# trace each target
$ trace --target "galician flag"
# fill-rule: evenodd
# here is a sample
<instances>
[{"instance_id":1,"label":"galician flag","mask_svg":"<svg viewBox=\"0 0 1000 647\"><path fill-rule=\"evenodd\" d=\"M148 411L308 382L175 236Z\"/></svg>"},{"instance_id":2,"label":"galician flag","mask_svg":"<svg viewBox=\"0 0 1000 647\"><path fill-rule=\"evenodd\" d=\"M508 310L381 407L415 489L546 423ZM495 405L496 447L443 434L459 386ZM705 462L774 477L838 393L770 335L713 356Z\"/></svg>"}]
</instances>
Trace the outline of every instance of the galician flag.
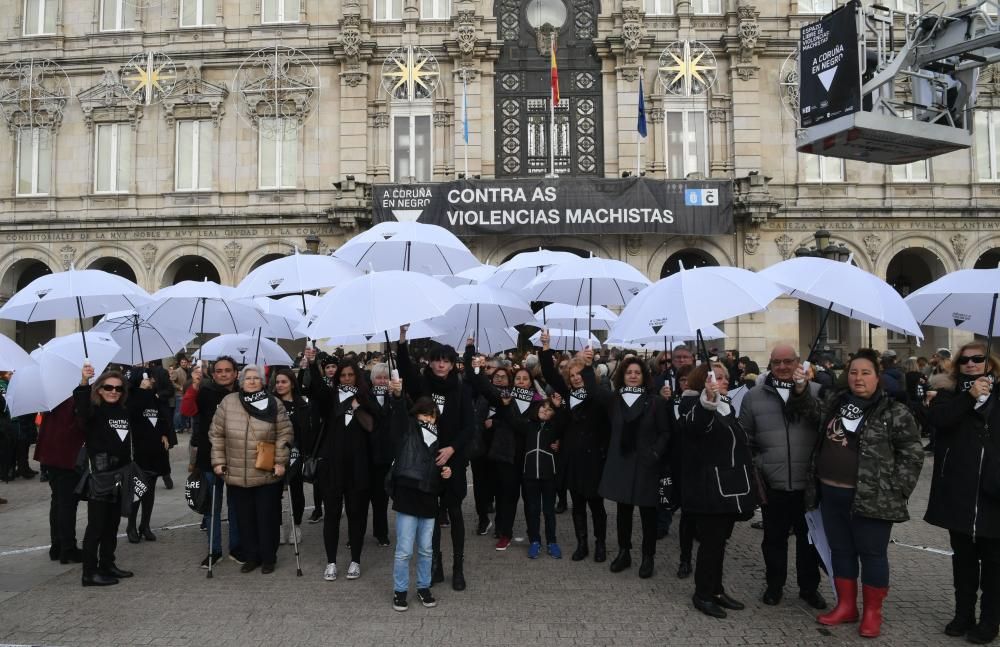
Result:
<instances>
[{"instance_id":1,"label":"galician flag","mask_svg":"<svg viewBox=\"0 0 1000 647\"><path fill-rule=\"evenodd\" d=\"M463 72L463 138L465 143L469 144L469 132L468 109L467 86L466 75Z\"/></svg>"},{"instance_id":2,"label":"galician flag","mask_svg":"<svg viewBox=\"0 0 1000 647\"><path fill-rule=\"evenodd\" d=\"M559 85L558 70L555 49L555 43L553 40L551 51L551 77L552 97L553 105L557 105L560 100Z\"/></svg>"},{"instance_id":3,"label":"galician flag","mask_svg":"<svg viewBox=\"0 0 1000 647\"><path fill-rule=\"evenodd\" d=\"M646 114L644 100L643 80L640 75L639 84L638 109L637 130L640 136L644 138L647 137L647 127Z\"/></svg>"}]
</instances>

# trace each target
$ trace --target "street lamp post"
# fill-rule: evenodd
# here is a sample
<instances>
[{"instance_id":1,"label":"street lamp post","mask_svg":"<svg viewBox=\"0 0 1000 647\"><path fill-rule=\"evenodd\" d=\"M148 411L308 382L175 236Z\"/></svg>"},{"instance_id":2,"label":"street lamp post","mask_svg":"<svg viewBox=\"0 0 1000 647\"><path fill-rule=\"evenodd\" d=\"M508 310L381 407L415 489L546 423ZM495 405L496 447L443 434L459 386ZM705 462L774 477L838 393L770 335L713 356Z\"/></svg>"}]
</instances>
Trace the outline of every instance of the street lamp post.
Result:
<instances>
[{"instance_id":1,"label":"street lamp post","mask_svg":"<svg viewBox=\"0 0 1000 647\"><path fill-rule=\"evenodd\" d=\"M541 40L547 36L550 44L547 53L554 61L558 31L565 23L567 15L566 5L560 0L531 0L526 9L526 17L530 26L539 34L539 49L541 50ZM553 178L557 177L555 170L556 144L555 100L554 86L550 91L550 171L547 177Z\"/></svg>"}]
</instances>

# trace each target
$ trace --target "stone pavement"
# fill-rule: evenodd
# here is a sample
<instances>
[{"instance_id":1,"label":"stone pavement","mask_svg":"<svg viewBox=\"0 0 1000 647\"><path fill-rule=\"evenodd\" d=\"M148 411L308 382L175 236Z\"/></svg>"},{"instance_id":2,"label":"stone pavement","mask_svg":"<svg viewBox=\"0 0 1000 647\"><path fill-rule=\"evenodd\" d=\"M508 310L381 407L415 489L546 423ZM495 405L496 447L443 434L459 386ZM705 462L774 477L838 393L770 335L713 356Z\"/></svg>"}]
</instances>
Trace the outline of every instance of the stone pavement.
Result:
<instances>
[{"instance_id":1,"label":"stone pavement","mask_svg":"<svg viewBox=\"0 0 1000 647\"><path fill-rule=\"evenodd\" d=\"M799 603L794 585L794 558L784 601L776 608L761 603L763 569L759 547L761 533L739 523L727 554L726 589L748 607L721 621L702 616L691 607L692 580L676 580L677 542L675 533L658 543L656 575L648 581L637 578L638 550L633 550L634 567L622 574L610 574L607 564L570 561L573 544L570 514L557 516L565 559L526 559L526 543L515 544L505 553L495 552L493 538L475 536L471 496L466 499L466 574L469 585L465 593L452 592L449 582L434 587L439 606L427 610L415 603L412 583L410 611L398 614L391 609L392 548L379 548L371 537L366 538L362 579L347 582L346 519L342 525L340 578L332 583L323 581L322 525L305 523L302 550L304 577L296 577L292 547L282 546L274 575L239 574L237 565L225 559L210 581L198 564L206 553L206 536L182 500L187 440L174 450L175 490L160 489L153 518L160 541L135 545L119 540L118 565L136 571L136 577L105 589L81 588L79 565L63 566L48 560L47 486L35 480L0 484L0 494L11 501L0 508L0 645L134 645L237 647L300 645L341 645L364 646L454 644L489 645L829 645L874 643L858 638L856 625L827 629L815 624L813 611ZM906 646L968 644L941 633L952 612L950 558L938 553L895 545L890 547L892 581L883 636L874 644ZM929 458L909 509L916 520L895 526L894 540L907 544L948 549L947 534L922 522L932 462ZM609 553L615 551L613 506L609 506ZM446 575L450 576L450 538L445 530ZM78 534L82 540L86 505L81 503ZM639 538L639 520L635 518L635 545ZM824 579L823 594L833 598ZM521 513L516 526L523 532Z\"/></svg>"}]
</instances>

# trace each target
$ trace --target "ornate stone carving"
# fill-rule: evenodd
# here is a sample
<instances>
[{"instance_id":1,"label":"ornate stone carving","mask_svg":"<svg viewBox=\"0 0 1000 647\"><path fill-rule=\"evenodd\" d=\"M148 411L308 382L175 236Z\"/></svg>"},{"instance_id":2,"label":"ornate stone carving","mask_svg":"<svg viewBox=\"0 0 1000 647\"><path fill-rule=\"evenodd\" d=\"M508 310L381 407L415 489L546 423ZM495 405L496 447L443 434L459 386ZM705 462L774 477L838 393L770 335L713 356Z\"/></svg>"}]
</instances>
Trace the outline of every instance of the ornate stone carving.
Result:
<instances>
[{"instance_id":1,"label":"ornate stone carving","mask_svg":"<svg viewBox=\"0 0 1000 647\"><path fill-rule=\"evenodd\" d=\"M627 235L625 238L625 245L627 256L638 256L641 252L643 237L639 235Z\"/></svg>"},{"instance_id":2,"label":"ornate stone carving","mask_svg":"<svg viewBox=\"0 0 1000 647\"><path fill-rule=\"evenodd\" d=\"M375 128L388 128L390 121L388 112L378 112L374 114L373 120L373 124Z\"/></svg>"},{"instance_id":3,"label":"ornate stone carving","mask_svg":"<svg viewBox=\"0 0 1000 647\"><path fill-rule=\"evenodd\" d=\"M957 233L949 238L957 258L960 263L963 263L966 255L968 239L963 233Z\"/></svg>"},{"instance_id":4,"label":"ornate stone carving","mask_svg":"<svg viewBox=\"0 0 1000 647\"><path fill-rule=\"evenodd\" d=\"M234 270L239 260L240 255L242 251L242 245L234 240L224 246L225 257L230 268Z\"/></svg>"},{"instance_id":5,"label":"ornate stone carving","mask_svg":"<svg viewBox=\"0 0 1000 647\"><path fill-rule=\"evenodd\" d=\"M457 26L457 40L459 49L463 56L467 57L472 55L475 49L477 38L475 23L475 12L470 10L460 10L458 13Z\"/></svg>"},{"instance_id":6,"label":"ornate stone carving","mask_svg":"<svg viewBox=\"0 0 1000 647\"><path fill-rule=\"evenodd\" d=\"M142 117L142 106L133 101L119 81L116 71L106 70L99 83L78 93L77 97L80 103L87 129L92 130L95 123L122 122L127 120L135 129Z\"/></svg>"},{"instance_id":7,"label":"ornate stone carving","mask_svg":"<svg viewBox=\"0 0 1000 647\"><path fill-rule=\"evenodd\" d=\"M622 37L624 42L625 52L625 63L633 63L636 52L640 45L641 39L644 34L643 15L637 8L626 8L623 12Z\"/></svg>"},{"instance_id":8,"label":"ornate stone carving","mask_svg":"<svg viewBox=\"0 0 1000 647\"><path fill-rule=\"evenodd\" d=\"M737 66L736 70L739 78L743 81L748 81L757 77L758 69L756 66L742 65L744 66Z\"/></svg>"},{"instance_id":9,"label":"ornate stone carving","mask_svg":"<svg viewBox=\"0 0 1000 647\"><path fill-rule=\"evenodd\" d=\"M661 123L664 121L665 113L663 108L655 107L649 110L648 112L651 123Z\"/></svg>"},{"instance_id":10,"label":"ornate stone carving","mask_svg":"<svg viewBox=\"0 0 1000 647\"><path fill-rule=\"evenodd\" d=\"M449 112L439 111L434 113L433 119L435 127L446 127L450 125L451 121L451 115Z\"/></svg>"},{"instance_id":11,"label":"ornate stone carving","mask_svg":"<svg viewBox=\"0 0 1000 647\"><path fill-rule=\"evenodd\" d=\"M157 247L153 243L148 243L141 248L141 254L144 265L147 271L151 270L155 262L158 251Z\"/></svg>"},{"instance_id":12,"label":"ornate stone carving","mask_svg":"<svg viewBox=\"0 0 1000 647\"><path fill-rule=\"evenodd\" d=\"M792 257L794 240L787 234L783 233L775 239L776 248L784 261Z\"/></svg>"},{"instance_id":13,"label":"ornate stone carving","mask_svg":"<svg viewBox=\"0 0 1000 647\"><path fill-rule=\"evenodd\" d=\"M874 262L881 248L881 237L875 233L871 233L863 238L863 242L870 260Z\"/></svg>"},{"instance_id":14,"label":"ornate stone carving","mask_svg":"<svg viewBox=\"0 0 1000 647\"><path fill-rule=\"evenodd\" d=\"M200 67L195 65L189 65L184 71L181 79L174 85L173 90L162 98L164 117L169 125L177 119L211 118L217 127L224 112L224 102L229 92L225 86L209 83L203 80Z\"/></svg>"},{"instance_id":15,"label":"ornate stone carving","mask_svg":"<svg viewBox=\"0 0 1000 647\"><path fill-rule=\"evenodd\" d=\"M341 24L341 31L339 39L341 44L344 49L345 56L349 59L357 60L360 54L360 48L362 40L361 31L361 20L359 15L345 15Z\"/></svg>"},{"instance_id":16,"label":"ornate stone carving","mask_svg":"<svg viewBox=\"0 0 1000 647\"><path fill-rule=\"evenodd\" d=\"M77 251L76 247L70 245L66 245L59 249L64 270L69 270L73 264L76 257Z\"/></svg>"},{"instance_id":17,"label":"ornate stone carving","mask_svg":"<svg viewBox=\"0 0 1000 647\"><path fill-rule=\"evenodd\" d=\"M745 64L752 64L754 59L754 52L760 36L760 28L757 18L756 7L743 0L739 0L737 8L738 20L738 34L740 46L739 57L739 62Z\"/></svg>"},{"instance_id":18,"label":"ornate stone carving","mask_svg":"<svg viewBox=\"0 0 1000 647\"><path fill-rule=\"evenodd\" d=\"M708 117L710 122L717 123L724 123L727 117L725 109L710 109L708 112Z\"/></svg>"},{"instance_id":19,"label":"ornate stone carving","mask_svg":"<svg viewBox=\"0 0 1000 647\"><path fill-rule=\"evenodd\" d=\"M360 85L364 82L368 75L356 67L353 67L344 72L340 73L340 76L344 83L350 87L356 87Z\"/></svg>"},{"instance_id":20,"label":"ornate stone carving","mask_svg":"<svg viewBox=\"0 0 1000 647\"><path fill-rule=\"evenodd\" d=\"M756 232L749 232L745 234L744 241L744 250L747 255L755 255L759 249L760 239L760 234Z\"/></svg>"}]
</instances>

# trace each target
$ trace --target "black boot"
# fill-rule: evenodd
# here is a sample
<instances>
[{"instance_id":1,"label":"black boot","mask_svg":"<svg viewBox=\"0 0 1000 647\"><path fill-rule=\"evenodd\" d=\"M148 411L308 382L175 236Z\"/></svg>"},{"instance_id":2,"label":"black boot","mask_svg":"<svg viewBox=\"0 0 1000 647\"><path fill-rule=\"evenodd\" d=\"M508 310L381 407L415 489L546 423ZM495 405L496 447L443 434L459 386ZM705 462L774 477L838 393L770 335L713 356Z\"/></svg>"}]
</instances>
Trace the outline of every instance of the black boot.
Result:
<instances>
[{"instance_id":1,"label":"black boot","mask_svg":"<svg viewBox=\"0 0 1000 647\"><path fill-rule=\"evenodd\" d=\"M606 561L606 547L604 539L599 539L595 541L594 561L597 563L602 563Z\"/></svg>"},{"instance_id":2,"label":"black boot","mask_svg":"<svg viewBox=\"0 0 1000 647\"><path fill-rule=\"evenodd\" d=\"M139 528L138 531L142 538L148 541L156 541L157 539L156 535L152 532L148 525Z\"/></svg>"},{"instance_id":3,"label":"black boot","mask_svg":"<svg viewBox=\"0 0 1000 647\"><path fill-rule=\"evenodd\" d=\"M572 516L575 533L577 540L577 547L571 557L572 561L580 561L584 559L588 556L588 547L586 514L585 510L583 515L579 514L578 505L574 499L574 506Z\"/></svg>"},{"instance_id":4,"label":"black boot","mask_svg":"<svg viewBox=\"0 0 1000 647\"><path fill-rule=\"evenodd\" d=\"M631 567L631 558L629 549L621 549L619 553L610 565L610 572L617 573Z\"/></svg>"},{"instance_id":5,"label":"black boot","mask_svg":"<svg viewBox=\"0 0 1000 647\"><path fill-rule=\"evenodd\" d=\"M587 557L589 553L587 536L578 536L578 542L576 550L572 553L571 557L572 561L581 561Z\"/></svg>"},{"instance_id":6,"label":"black boot","mask_svg":"<svg viewBox=\"0 0 1000 647\"><path fill-rule=\"evenodd\" d=\"M452 588L456 591L464 591L466 588L466 582L464 577L463 564L463 554L455 554L453 558L453 565Z\"/></svg>"},{"instance_id":7,"label":"black boot","mask_svg":"<svg viewBox=\"0 0 1000 647\"><path fill-rule=\"evenodd\" d=\"M444 581L444 576L441 552L437 551L433 553L432 560L432 584L439 583Z\"/></svg>"},{"instance_id":8,"label":"black boot","mask_svg":"<svg viewBox=\"0 0 1000 647\"><path fill-rule=\"evenodd\" d=\"M127 527L126 534L129 542L135 544L140 543L141 539L139 534L134 523L134 518L129 520L130 521Z\"/></svg>"},{"instance_id":9,"label":"black boot","mask_svg":"<svg viewBox=\"0 0 1000 647\"><path fill-rule=\"evenodd\" d=\"M654 569L654 555L643 554L638 574L640 578L645 579L652 577Z\"/></svg>"},{"instance_id":10,"label":"black boot","mask_svg":"<svg viewBox=\"0 0 1000 647\"><path fill-rule=\"evenodd\" d=\"M82 577L82 586L86 587L91 586L104 586L115 585L119 583L118 579L98 573L92 574L84 574Z\"/></svg>"},{"instance_id":11,"label":"black boot","mask_svg":"<svg viewBox=\"0 0 1000 647\"><path fill-rule=\"evenodd\" d=\"M105 576L118 579L132 578L135 573L119 568L116 564L112 563L105 566L98 566L98 573Z\"/></svg>"},{"instance_id":12,"label":"black boot","mask_svg":"<svg viewBox=\"0 0 1000 647\"><path fill-rule=\"evenodd\" d=\"M60 555L59 560L61 564L80 563L83 561L83 555L82 550L74 546L66 550L63 550Z\"/></svg>"}]
</instances>

